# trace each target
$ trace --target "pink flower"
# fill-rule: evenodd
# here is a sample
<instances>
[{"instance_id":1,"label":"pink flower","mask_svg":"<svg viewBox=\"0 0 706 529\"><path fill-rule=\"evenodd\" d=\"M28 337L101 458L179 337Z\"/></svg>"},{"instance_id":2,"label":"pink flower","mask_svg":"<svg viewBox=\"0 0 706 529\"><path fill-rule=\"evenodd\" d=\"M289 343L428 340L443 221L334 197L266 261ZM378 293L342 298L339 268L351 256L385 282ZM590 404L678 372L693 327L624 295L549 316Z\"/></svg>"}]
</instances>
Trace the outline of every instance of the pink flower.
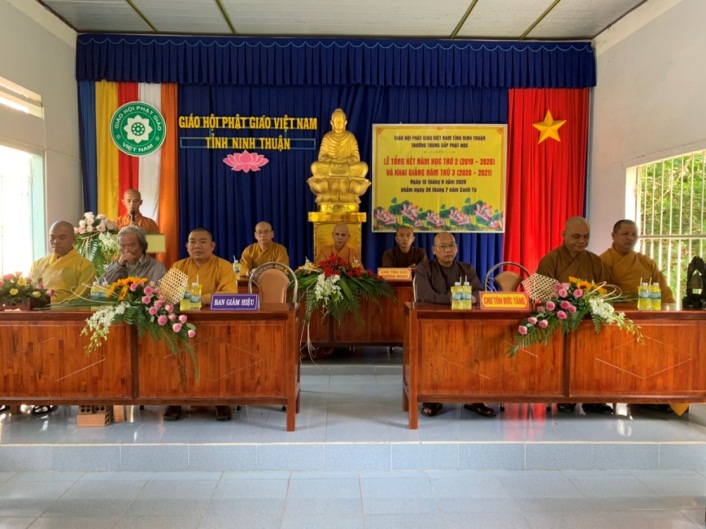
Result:
<instances>
[{"instance_id":1,"label":"pink flower","mask_svg":"<svg viewBox=\"0 0 706 529\"><path fill-rule=\"evenodd\" d=\"M173 312L174 310L174 309L173 305L169 304L166 304L165 306L165 310L168 312Z\"/></svg>"},{"instance_id":2,"label":"pink flower","mask_svg":"<svg viewBox=\"0 0 706 529\"><path fill-rule=\"evenodd\" d=\"M543 329L547 328L548 324L548 321L546 320L542 320L538 322L538 326Z\"/></svg>"},{"instance_id":3,"label":"pink flower","mask_svg":"<svg viewBox=\"0 0 706 529\"><path fill-rule=\"evenodd\" d=\"M562 310L561 310L557 312L557 316L560 320L564 320L568 317L566 313Z\"/></svg>"},{"instance_id":4,"label":"pink flower","mask_svg":"<svg viewBox=\"0 0 706 529\"><path fill-rule=\"evenodd\" d=\"M132 283L129 288L131 292L132 291L136 291L138 287L138 284L136 283Z\"/></svg>"},{"instance_id":5,"label":"pink flower","mask_svg":"<svg viewBox=\"0 0 706 529\"><path fill-rule=\"evenodd\" d=\"M486 221L490 221L492 218L492 209L489 205L481 203L477 203L475 208L474 215Z\"/></svg>"},{"instance_id":6,"label":"pink flower","mask_svg":"<svg viewBox=\"0 0 706 529\"><path fill-rule=\"evenodd\" d=\"M148 311L151 316L153 316L157 314L159 310L157 307L151 306Z\"/></svg>"},{"instance_id":7,"label":"pink flower","mask_svg":"<svg viewBox=\"0 0 706 529\"><path fill-rule=\"evenodd\" d=\"M545 305L547 310L552 311L556 308L556 307L555 303L551 301L547 301Z\"/></svg>"},{"instance_id":8,"label":"pink flower","mask_svg":"<svg viewBox=\"0 0 706 529\"><path fill-rule=\"evenodd\" d=\"M558 292L559 296L563 298L567 297L568 293L568 291L567 290L562 288Z\"/></svg>"},{"instance_id":9,"label":"pink flower","mask_svg":"<svg viewBox=\"0 0 706 529\"><path fill-rule=\"evenodd\" d=\"M142 301L145 305L149 304L152 298L148 295L146 295L142 297Z\"/></svg>"},{"instance_id":10,"label":"pink flower","mask_svg":"<svg viewBox=\"0 0 706 529\"><path fill-rule=\"evenodd\" d=\"M444 227L446 224L445 220L433 212L428 210L426 219L429 224L435 227Z\"/></svg>"},{"instance_id":11,"label":"pink flower","mask_svg":"<svg viewBox=\"0 0 706 529\"><path fill-rule=\"evenodd\" d=\"M571 303L566 300L564 300L560 303L560 307L565 310L567 310L571 305L572 307Z\"/></svg>"},{"instance_id":12,"label":"pink flower","mask_svg":"<svg viewBox=\"0 0 706 529\"><path fill-rule=\"evenodd\" d=\"M529 323L533 325L536 325L537 323L537 318L535 317L529 317L528 320Z\"/></svg>"},{"instance_id":13,"label":"pink flower","mask_svg":"<svg viewBox=\"0 0 706 529\"><path fill-rule=\"evenodd\" d=\"M152 287L148 286L146 288L145 286L144 293L147 295L151 295L154 291L154 289Z\"/></svg>"},{"instance_id":14,"label":"pink flower","mask_svg":"<svg viewBox=\"0 0 706 529\"><path fill-rule=\"evenodd\" d=\"M160 298L155 301L154 306L158 307L156 308L161 308L164 303L164 298Z\"/></svg>"},{"instance_id":15,"label":"pink flower","mask_svg":"<svg viewBox=\"0 0 706 529\"><path fill-rule=\"evenodd\" d=\"M187 334L189 338L193 338L195 336L196 332L195 330L191 329L189 330L188 330Z\"/></svg>"},{"instance_id":16,"label":"pink flower","mask_svg":"<svg viewBox=\"0 0 706 529\"><path fill-rule=\"evenodd\" d=\"M374 214L375 220L379 222L384 225L391 225L397 223L397 217L388 211L380 207L375 209Z\"/></svg>"},{"instance_id":17,"label":"pink flower","mask_svg":"<svg viewBox=\"0 0 706 529\"><path fill-rule=\"evenodd\" d=\"M177 315L173 313L170 313L168 317L169 321L173 322L177 319Z\"/></svg>"},{"instance_id":18,"label":"pink flower","mask_svg":"<svg viewBox=\"0 0 706 529\"><path fill-rule=\"evenodd\" d=\"M578 298L582 297L583 293L584 292L580 289L575 289L573 293L574 297Z\"/></svg>"},{"instance_id":19,"label":"pink flower","mask_svg":"<svg viewBox=\"0 0 706 529\"><path fill-rule=\"evenodd\" d=\"M182 324L180 323L175 323L172 327L173 331L176 333L180 332L181 328L182 328Z\"/></svg>"},{"instance_id":20,"label":"pink flower","mask_svg":"<svg viewBox=\"0 0 706 529\"><path fill-rule=\"evenodd\" d=\"M55 295L55 291L53 289L49 289L48 291L47 289L47 294L49 297L53 297Z\"/></svg>"},{"instance_id":21,"label":"pink flower","mask_svg":"<svg viewBox=\"0 0 706 529\"><path fill-rule=\"evenodd\" d=\"M518 330L521 335L525 335L528 333L528 329L526 326L520 325L518 329Z\"/></svg>"},{"instance_id":22,"label":"pink flower","mask_svg":"<svg viewBox=\"0 0 706 529\"><path fill-rule=\"evenodd\" d=\"M449 219L456 223L458 226L467 225L471 223L470 218L465 214L461 212L454 208L449 212Z\"/></svg>"},{"instance_id":23,"label":"pink flower","mask_svg":"<svg viewBox=\"0 0 706 529\"><path fill-rule=\"evenodd\" d=\"M179 320L182 324L187 322L188 317L185 315L183 314L179 316Z\"/></svg>"},{"instance_id":24,"label":"pink flower","mask_svg":"<svg viewBox=\"0 0 706 529\"><path fill-rule=\"evenodd\" d=\"M167 317L164 315L160 315L157 321L160 326L162 326L166 325L167 321Z\"/></svg>"},{"instance_id":25,"label":"pink flower","mask_svg":"<svg viewBox=\"0 0 706 529\"><path fill-rule=\"evenodd\" d=\"M570 305L568 309L569 313L571 313L572 314L576 312L576 307L572 305Z\"/></svg>"},{"instance_id":26,"label":"pink flower","mask_svg":"<svg viewBox=\"0 0 706 529\"><path fill-rule=\"evenodd\" d=\"M415 206L410 203L404 203L402 208L401 215L413 221L417 219L419 214L419 207Z\"/></svg>"},{"instance_id":27,"label":"pink flower","mask_svg":"<svg viewBox=\"0 0 706 529\"><path fill-rule=\"evenodd\" d=\"M233 171L242 171L247 173L251 171L256 172L261 170L259 169L270 161L262 155L257 153L249 153L246 149L241 153L236 153L230 154L222 161L227 165L231 167Z\"/></svg>"}]
</instances>

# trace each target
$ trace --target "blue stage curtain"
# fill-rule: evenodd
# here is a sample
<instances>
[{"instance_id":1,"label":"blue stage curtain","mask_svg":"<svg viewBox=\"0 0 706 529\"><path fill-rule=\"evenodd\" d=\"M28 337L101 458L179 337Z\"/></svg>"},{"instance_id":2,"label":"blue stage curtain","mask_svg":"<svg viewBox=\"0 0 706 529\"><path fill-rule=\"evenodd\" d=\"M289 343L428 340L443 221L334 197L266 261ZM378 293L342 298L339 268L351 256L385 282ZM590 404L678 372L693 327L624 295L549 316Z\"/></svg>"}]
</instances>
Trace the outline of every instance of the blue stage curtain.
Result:
<instances>
[{"instance_id":1,"label":"blue stage curtain","mask_svg":"<svg viewBox=\"0 0 706 529\"><path fill-rule=\"evenodd\" d=\"M271 162L256 173L233 172L222 160L231 150L190 148L189 137L202 137L209 132L203 129L180 129L179 170L179 222L182 235L198 225L213 230L217 254L229 260L254 240L254 225L262 219L272 222L277 241L288 246L293 267L302 263L305 257L312 258L312 230L306 214L315 210L314 198L306 183L311 162L316 159L321 138L328 131L331 112L339 106L348 114L348 127L358 138L362 159L371 164L372 125L376 123L507 123L509 88L581 88L595 86L595 61L591 43L367 40L333 39L280 39L138 36L85 34L78 37L76 70L80 85L99 80L160 83L179 82L179 115L317 117L318 131L292 131L289 137L304 140L289 152L262 151ZM481 276L502 257L503 239L502 235L459 235L459 259L473 263ZM377 268L383 250L393 245L392 235L372 234L365 225L363 229L363 260L366 267ZM88 118L89 94L80 88L81 118ZM278 135L282 131L239 131L234 137ZM434 235L418 235L417 244L430 251ZM90 147L90 130L82 125L82 149ZM92 175L89 161L84 160L84 180L89 187ZM363 198L360 210L370 214L370 191Z\"/></svg>"},{"instance_id":2,"label":"blue stage curtain","mask_svg":"<svg viewBox=\"0 0 706 529\"><path fill-rule=\"evenodd\" d=\"M97 198L97 154L95 124L96 117L95 86L94 82L84 81L78 81L80 145L83 186L83 200L86 211L98 213Z\"/></svg>"},{"instance_id":3,"label":"blue stage curtain","mask_svg":"<svg viewBox=\"0 0 706 529\"><path fill-rule=\"evenodd\" d=\"M307 218L308 212L317 210L306 180L310 175L309 166L316 159L321 138L328 131L331 112L337 107L344 108L348 116L348 129L354 132L358 140L362 159L371 160L372 126L376 123L503 123L507 121L508 91L503 89L432 88L332 87L236 87L185 85L179 89L179 115L208 115L297 116L317 117L319 126L315 133L316 143L308 150L262 151L269 161L259 172L233 172L223 161L228 151L191 148L181 148L179 154L180 232L185 234L195 227L206 227L214 233L217 254L228 259L239 255L246 246L254 241L254 226L258 221L266 220L272 223L276 235L275 240L287 246L293 266L301 265L306 257L313 259L313 229ZM481 274L502 258L503 235L491 234L459 234L459 259L472 262ZM372 234L365 224L363 228L363 262L367 268L378 268L383 250L395 245L393 235ZM182 141L209 134L205 128L182 131ZM419 234L417 243L430 252L434 234ZM265 130L233 133L240 137L269 135ZM369 192L362 199L360 210L370 214ZM290 137L312 138L312 132L291 131Z\"/></svg>"},{"instance_id":4,"label":"blue stage curtain","mask_svg":"<svg viewBox=\"0 0 706 529\"><path fill-rule=\"evenodd\" d=\"M543 42L350 39L326 39L177 37L83 34L78 37L76 73L78 80L101 80L133 82L255 86L310 85L428 87L566 88L581 88L595 85L595 61L591 42Z\"/></svg>"}]
</instances>

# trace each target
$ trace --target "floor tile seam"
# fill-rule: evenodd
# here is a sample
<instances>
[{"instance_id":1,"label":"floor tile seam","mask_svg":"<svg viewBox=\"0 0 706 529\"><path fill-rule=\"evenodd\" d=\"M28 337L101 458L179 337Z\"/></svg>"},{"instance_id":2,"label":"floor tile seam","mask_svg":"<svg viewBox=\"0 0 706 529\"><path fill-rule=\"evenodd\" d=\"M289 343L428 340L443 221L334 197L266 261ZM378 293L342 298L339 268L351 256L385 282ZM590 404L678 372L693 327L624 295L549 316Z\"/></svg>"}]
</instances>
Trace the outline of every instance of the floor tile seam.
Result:
<instances>
[{"instance_id":1,"label":"floor tile seam","mask_svg":"<svg viewBox=\"0 0 706 529\"><path fill-rule=\"evenodd\" d=\"M377 441L360 441L352 440L326 441L273 441L221 442L176 442L132 443L110 442L100 443L80 442L64 443L7 443L0 445L0 450L13 448L48 448L52 449L77 448L108 448L112 447L125 448L131 447L138 448L145 447L149 448L158 447L177 447L184 446L188 447L251 446L298 446L355 444L360 445L415 445L448 444L471 445L505 445L522 444L527 446L556 445L585 445L663 446L706 446L706 441L656 441L634 440L546 440L542 441L532 440L427 440L411 441L403 440Z\"/></svg>"}]
</instances>

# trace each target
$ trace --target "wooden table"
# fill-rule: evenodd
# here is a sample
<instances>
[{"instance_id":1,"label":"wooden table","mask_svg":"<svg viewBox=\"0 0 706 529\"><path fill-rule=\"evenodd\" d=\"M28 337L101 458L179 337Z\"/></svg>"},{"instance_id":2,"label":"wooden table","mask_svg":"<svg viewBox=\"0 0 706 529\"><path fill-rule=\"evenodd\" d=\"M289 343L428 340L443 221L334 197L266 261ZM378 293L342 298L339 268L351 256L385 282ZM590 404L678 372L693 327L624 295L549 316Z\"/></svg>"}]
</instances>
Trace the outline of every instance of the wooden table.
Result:
<instances>
[{"instance_id":1,"label":"wooden table","mask_svg":"<svg viewBox=\"0 0 706 529\"><path fill-rule=\"evenodd\" d=\"M100 350L90 355L83 353L89 338L79 335L91 313L88 309L23 312L0 312L0 402L32 404L180 404L203 405L238 404L278 404L287 406L286 430L295 430L295 416L299 409L299 353L295 309L287 305L264 305L258 312L213 312L208 309L186 313L198 329L193 343L198 364L199 379L187 354L172 355L161 342L154 343L148 335L138 338L135 327L119 324L112 327L107 341Z\"/></svg>"},{"instance_id":2,"label":"wooden table","mask_svg":"<svg viewBox=\"0 0 706 529\"><path fill-rule=\"evenodd\" d=\"M538 344L522 350L512 359L505 353L514 343L514 334L520 321L527 314L507 311L452 311L448 306L424 303L406 303L403 372L403 409L409 412L409 427L418 428L418 402L706 402L706 353L702 354L698 345L706 339L706 311L670 312L642 312L627 310L625 314L643 328L644 344L637 343L635 337L614 327L605 327L597 336L591 320L584 321L578 331L565 335L557 331L548 345Z\"/></svg>"},{"instance_id":3,"label":"wooden table","mask_svg":"<svg viewBox=\"0 0 706 529\"><path fill-rule=\"evenodd\" d=\"M393 293L393 298L380 298L379 305L371 301L361 300L361 315L365 324L361 325L353 315L346 316L340 325L330 316L322 320L320 313L314 314L310 324L310 333L312 342L315 346L330 347L374 346L399 346L403 345L404 325L404 303L413 301L413 290L411 281L390 282ZM304 314L305 308L302 303L300 317Z\"/></svg>"}]
</instances>

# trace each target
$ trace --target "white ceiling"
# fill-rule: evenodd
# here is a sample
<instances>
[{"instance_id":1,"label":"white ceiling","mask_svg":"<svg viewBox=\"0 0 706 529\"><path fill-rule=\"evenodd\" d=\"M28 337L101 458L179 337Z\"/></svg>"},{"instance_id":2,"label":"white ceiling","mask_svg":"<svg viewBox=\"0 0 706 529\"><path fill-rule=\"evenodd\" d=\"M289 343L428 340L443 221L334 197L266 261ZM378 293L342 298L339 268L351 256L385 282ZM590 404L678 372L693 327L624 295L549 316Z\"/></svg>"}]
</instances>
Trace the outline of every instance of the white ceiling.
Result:
<instances>
[{"instance_id":1,"label":"white ceiling","mask_svg":"<svg viewBox=\"0 0 706 529\"><path fill-rule=\"evenodd\" d=\"M36 0L58 16L78 32L205 35L221 36L294 37L347 37L467 39L540 40L591 40L616 21L647 0Z\"/></svg>"}]
</instances>

